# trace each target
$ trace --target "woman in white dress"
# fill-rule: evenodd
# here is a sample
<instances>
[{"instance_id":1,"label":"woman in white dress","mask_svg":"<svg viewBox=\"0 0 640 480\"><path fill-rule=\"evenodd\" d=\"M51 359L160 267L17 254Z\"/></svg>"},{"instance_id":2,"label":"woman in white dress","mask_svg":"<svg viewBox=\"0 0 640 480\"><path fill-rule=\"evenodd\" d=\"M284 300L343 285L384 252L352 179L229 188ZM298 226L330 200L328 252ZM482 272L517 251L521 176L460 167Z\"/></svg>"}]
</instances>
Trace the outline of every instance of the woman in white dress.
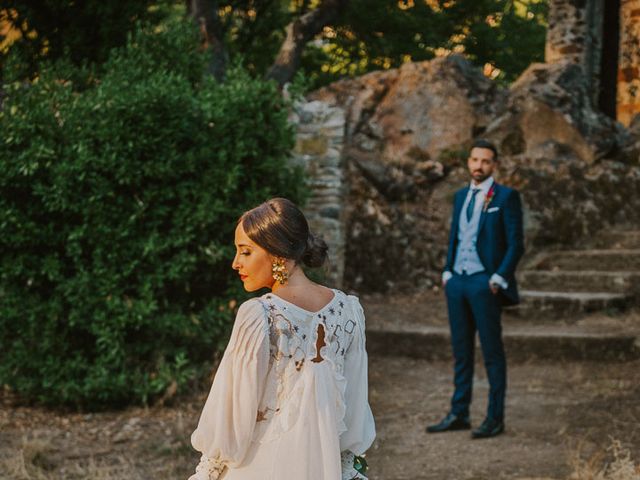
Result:
<instances>
[{"instance_id":1,"label":"woman in white dress","mask_svg":"<svg viewBox=\"0 0 640 480\"><path fill-rule=\"evenodd\" d=\"M276 197L243 214L235 231L236 254L231 267L237 270L247 292L269 287L271 292L243 303L238 310L232 333L196 429L191 438L193 447L203 454L191 480L349 480L366 478L359 466L360 457L371 445L375 437L375 425L368 401L367 358L365 347L365 321L362 308L357 298L312 282L305 275L300 264L312 267L322 266L327 256L327 244L311 234L305 216L291 201Z\"/></svg>"}]
</instances>

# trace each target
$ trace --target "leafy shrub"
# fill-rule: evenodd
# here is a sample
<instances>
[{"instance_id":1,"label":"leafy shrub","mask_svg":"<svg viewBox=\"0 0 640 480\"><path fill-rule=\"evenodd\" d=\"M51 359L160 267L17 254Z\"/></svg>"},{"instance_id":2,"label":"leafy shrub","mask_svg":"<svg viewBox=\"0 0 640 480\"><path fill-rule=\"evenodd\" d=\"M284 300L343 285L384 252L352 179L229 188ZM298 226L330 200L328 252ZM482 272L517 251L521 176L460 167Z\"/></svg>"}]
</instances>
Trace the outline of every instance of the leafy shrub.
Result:
<instances>
[{"instance_id":1,"label":"leafy shrub","mask_svg":"<svg viewBox=\"0 0 640 480\"><path fill-rule=\"evenodd\" d=\"M50 68L31 84L5 84L6 97L0 117L0 379L25 397L44 403L94 408L150 401L171 386L182 386L199 375L199 365L211 357L227 332L240 287L231 266L235 220L243 211L276 194L301 201L301 175L285 161L293 143L293 132L287 122L287 106L271 83L253 79L239 68L232 69L222 85L204 74L206 61L197 48L197 37L189 25L174 25L160 32L140 28L124 48L114 52L97 77L69 66Z\"/></svg>"}]
</instances>

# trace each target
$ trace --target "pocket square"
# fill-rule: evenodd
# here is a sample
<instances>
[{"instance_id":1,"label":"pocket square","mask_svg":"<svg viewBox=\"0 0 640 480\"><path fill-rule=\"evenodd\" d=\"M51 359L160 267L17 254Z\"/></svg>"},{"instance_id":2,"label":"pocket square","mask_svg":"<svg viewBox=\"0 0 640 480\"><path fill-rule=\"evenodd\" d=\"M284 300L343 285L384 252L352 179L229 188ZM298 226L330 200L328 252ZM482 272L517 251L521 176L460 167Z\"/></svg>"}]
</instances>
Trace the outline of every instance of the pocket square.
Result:
<instances>
[{"instance_id":1,"label":"pocket square","mask_svg":"<svg viewBox=\"0 0 640 480\"><path fill-rule=\"evenodd\" d=\"M501 208L499 207L492 207L488 209L487 212L490 213L498 211Z\"/></svg>"}]
</instances>

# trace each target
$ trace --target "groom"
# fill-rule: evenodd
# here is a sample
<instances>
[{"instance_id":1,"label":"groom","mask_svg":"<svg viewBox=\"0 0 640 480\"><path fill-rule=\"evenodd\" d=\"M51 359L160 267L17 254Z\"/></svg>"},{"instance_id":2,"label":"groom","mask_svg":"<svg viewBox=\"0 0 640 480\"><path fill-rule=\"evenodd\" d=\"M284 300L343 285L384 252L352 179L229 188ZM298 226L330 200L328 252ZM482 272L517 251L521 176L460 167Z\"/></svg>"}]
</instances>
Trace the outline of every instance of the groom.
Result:
<instances>
[{"instance_id":1,"label":"groom","mask_svg":"<svg viewBox=\"0 0 640 480\"><path fill-rule=\"evenodd\" d=\"M475 333L477 329L490 387L487 414L483 423L472 432L472 438L486 438L501 434L504 429L504 408L506 385L506 364L501 332L501 306L517 304L519 300L515 276L516 265L524 252L521 202L518 192L495 182L492 175L498 164L498 152L493 144L485 140L476 140L472 146L467 164L471 178L470 185L457 192L455 196L447 259L442 278L447 300L453 355L455 360L454 375L455 390L452 397L450 411L440 423L426 427L429 433L433 433L470 428L469 407L471 402L474 364Z\"/></svg>"}]
</instances>

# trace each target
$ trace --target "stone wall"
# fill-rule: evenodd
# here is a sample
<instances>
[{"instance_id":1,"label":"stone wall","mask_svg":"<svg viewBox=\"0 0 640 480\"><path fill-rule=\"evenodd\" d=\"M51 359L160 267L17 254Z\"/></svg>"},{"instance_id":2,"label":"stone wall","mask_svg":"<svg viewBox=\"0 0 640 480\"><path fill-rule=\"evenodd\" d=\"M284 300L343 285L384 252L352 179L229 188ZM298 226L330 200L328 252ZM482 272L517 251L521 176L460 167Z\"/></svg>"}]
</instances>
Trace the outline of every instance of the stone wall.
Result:
<instances>
[{"instance_id":1,"label":"stone wall","mask_svg":"<svg viewBox=\"0 0 640 480\"><path fill-rule=\"evenodd\" d=\"M545 55L545 62L550 63L565 61L581 65L587 76L589 84L589 90L595 94L598 90L598 79L600 71L600 66L602 42L602 25L604 0L549 0L549 19Z\"/></svg>"},{"instance_id":2,"label":"stone wall","mask_svg":"<svg viewBox=\"0 0 640 480\"><path fill-rule=\"evenodd\" d=\"M589 91L592 92L591 101L598 105L598 94L600 90L603 35L611 35L616 32L604 32L603 25L605 7L614 8L603 0L549 0L549 19L545 55L546 63L568 62L580 65L585 73ZM620 0L619 22L620 30L616 109L617 120L629 127L634 116L640 112L640 0ZM610 51L603 55L611 55Z\"/></svg>"},{"instance_id":3,"label":"stone wall","mask_svg":"<svg viewBox=\"0 0 640 480\"><path fill-rule=\"evenodd\" d=\"M342 158L345 127L345 114L343 108L318 101L298 103L293 111L291 120L297 126L297 140L293 155L293 162L303 167L307 174L309 191L309 196L305 209L312 231L323 238L329 246L329 262L325 272L327 285L341 287L344 273L345 229L345 217L343 205L345 194L345 187Z\"/></svg>"},{"instance_id":4,"label":"stone wall","mask_svg":"<svg viewBox=\"0 0 640 480\"><path fill-rule=\"evenodd\" d=\"M598 18L602 19L602 0L549 0L549 25L547 31L547 41L545 51L545 62L553 63L564 60L583 65L586 57L593 54L593 50L597 49L600 42L598 31Z\"/></svg>"},{"instance_id":5,"label":"stone wall","mask_svg":"<svg viewBox=\"0 0 640 480\"><path fill-rule=\"evenodd\" d=\"M617 102L617 119L626 126L630 125L634 116L640 113L640 0L622 0L621 5L621 30L618 83Z\"/></svg>"}]
</instances>

